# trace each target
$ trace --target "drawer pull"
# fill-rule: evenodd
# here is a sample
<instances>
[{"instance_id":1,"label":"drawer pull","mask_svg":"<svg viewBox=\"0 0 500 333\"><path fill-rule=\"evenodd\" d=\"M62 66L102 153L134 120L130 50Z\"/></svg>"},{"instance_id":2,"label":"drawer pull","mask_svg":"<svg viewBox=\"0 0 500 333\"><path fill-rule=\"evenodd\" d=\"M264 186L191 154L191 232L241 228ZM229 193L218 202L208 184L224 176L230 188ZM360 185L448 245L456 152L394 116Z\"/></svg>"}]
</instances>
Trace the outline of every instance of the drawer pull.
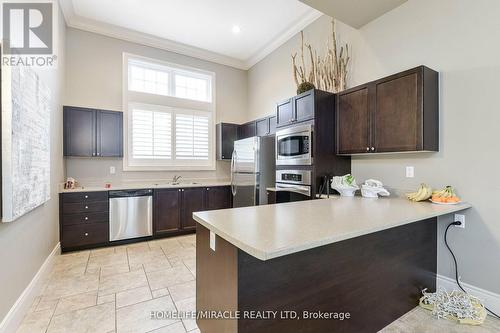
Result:
<instances>
[{"instance_id":1,"label":"drawer pull","mask_svg":"<svg viewBox=\"0 0 500 333\"><path fill-rule=\"evenodd\" d=\"M88 236L88 233L85 233L84 236Z\"/></svg>"},{"instance_id":2,"label":"drawer pull","mask_svg":"<svg viewBox=\"0 0 500 333\"><path fill-rule=\"evenodd\" d=\"M85 209L88 209L88 206L85 206Z\"/></svg>"},{"instance_id":3,"label":"drawer pull","mask_svg":"<svg viewBox=\"0 0 500 333\"><path fill-rule=\"evenodd\" d=\"M88 195L85 195L85 199L88 199Z\"/></svg>"},{"instance_id":4,"label":"drawer pull","mask_svg":"<svg viewBox=\"0 0 500 333\"><path fill-rule=\"evenodd\" d=\"M88 220L88 217L85 217L85 220Z\"/></svg>"}]
</instances>

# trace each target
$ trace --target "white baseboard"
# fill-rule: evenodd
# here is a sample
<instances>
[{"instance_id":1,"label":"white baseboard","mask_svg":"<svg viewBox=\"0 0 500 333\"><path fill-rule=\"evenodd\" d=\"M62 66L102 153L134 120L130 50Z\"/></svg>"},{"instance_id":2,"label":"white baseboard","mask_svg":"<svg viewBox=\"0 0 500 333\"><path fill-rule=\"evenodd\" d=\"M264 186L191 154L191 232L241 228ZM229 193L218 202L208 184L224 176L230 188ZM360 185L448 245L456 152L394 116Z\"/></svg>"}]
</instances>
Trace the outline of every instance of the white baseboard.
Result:
<instances>
[{"instance_id":1,"label":"white baseboard","mask_svg":"<svg viewBox=\"0 0 500 333\"><path fill-rule=\"evenodd\" d=\"M500 295L460 281L462 285L467 292L483 301L483 304L495 313L500 314ZM437 275L437 288L444 287L448 291L456 290L460 290L455 280L441 275Z\"/></svg>"},{"instance_id":2,"label":"white baseboard","mask_svg":"<svg viewBox=\"0 0 500 333\"><path fill-rule=\"evenodd\" d=\"M34 301L35 297L39 295L51 271L56 255L60 253L60 243L58 243L46 259L36 274L4 318L0 324L0 333L8 333L15 332L21 323Z\"/></svg>"}]
</instances>

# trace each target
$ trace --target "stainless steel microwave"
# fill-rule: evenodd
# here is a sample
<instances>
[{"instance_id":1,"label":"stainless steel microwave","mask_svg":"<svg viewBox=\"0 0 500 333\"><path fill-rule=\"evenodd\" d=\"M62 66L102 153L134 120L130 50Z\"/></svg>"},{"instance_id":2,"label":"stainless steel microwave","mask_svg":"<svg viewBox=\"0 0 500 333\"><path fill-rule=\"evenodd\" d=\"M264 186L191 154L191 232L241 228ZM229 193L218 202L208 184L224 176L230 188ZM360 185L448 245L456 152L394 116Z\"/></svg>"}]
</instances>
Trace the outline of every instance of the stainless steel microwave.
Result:
<instances>
[{"instance_id":1,"label":"stainless steel microwave","mask_svg":"<svg viewBox=\"0 0 500 333\"><path fill-rule=\"evenodd\" d=\"M309 124L305 125L302 125L290 127L276 132L276 165L312 165L313 161L312 152L312 143L313 125Z\"/></svg>"}]
</instances>

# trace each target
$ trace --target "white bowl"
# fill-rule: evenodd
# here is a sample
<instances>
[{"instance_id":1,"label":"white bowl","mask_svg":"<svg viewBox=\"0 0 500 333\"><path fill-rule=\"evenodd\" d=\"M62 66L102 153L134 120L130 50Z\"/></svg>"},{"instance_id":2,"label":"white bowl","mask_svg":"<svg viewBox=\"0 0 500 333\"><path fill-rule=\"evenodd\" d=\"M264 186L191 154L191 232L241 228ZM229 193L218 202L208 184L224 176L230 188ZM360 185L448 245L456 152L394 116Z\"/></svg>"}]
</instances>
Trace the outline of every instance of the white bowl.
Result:
<instances>
[{"instance_id":1,"label":"white bowl","mask_svg":"<svg viewBox=\"0 0 500 333\"><path fill-rule=\"evenodd\" d=\"M345 187L341 188L333 187L331 188L333 189L340 193L341 196L346 197L352 197L356 194L354 193L360 188L352 187Z\"/></svg>"}]
</instances>

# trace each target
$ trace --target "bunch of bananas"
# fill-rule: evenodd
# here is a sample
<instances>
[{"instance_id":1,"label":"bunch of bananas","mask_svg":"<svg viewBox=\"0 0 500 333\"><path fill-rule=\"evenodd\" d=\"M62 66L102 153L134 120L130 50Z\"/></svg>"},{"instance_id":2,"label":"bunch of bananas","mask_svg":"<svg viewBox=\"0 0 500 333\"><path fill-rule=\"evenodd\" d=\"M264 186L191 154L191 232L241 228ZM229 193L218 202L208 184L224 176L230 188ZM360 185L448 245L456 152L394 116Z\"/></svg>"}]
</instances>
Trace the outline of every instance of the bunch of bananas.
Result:
<instances>
[{"instance_id":1,"label":"bunch of bananas","mask_svg":"<svg viewBox=\"0 0 500 333\"><path fill-rule=\"evenodd\" d=\"M425 184L423 182L419 187L418 191L406 194L407 198L412 201L422 201L427 200L431 197L433 193L431 188Z\"/></svg>"},{"instance_id":2,"label":"bunch of bananas","mask_svg":"<svg viewBox=\"0 0 500 333\"><path fill-rule=\"evenodd\" d=\"M456 195L454 190L452 186L447 186L443 189L438 191L434 191L432 194L432 198L430 199L434 202L441 203L456 203L460 202L460 198Z\"/></svg>"},{"instance_id":3,"label":"bunch of bananas","mask_svg":"<svg viewBox=\"0 0 500 333\"><path fill-rule=\"evenodd\" d=\"M432 192L432 196L445 198L449 198L455 196L455 194L453 189L451 186L447 186L443 189L438 191L434 191Z\"/></svg>"}]
</instances>

